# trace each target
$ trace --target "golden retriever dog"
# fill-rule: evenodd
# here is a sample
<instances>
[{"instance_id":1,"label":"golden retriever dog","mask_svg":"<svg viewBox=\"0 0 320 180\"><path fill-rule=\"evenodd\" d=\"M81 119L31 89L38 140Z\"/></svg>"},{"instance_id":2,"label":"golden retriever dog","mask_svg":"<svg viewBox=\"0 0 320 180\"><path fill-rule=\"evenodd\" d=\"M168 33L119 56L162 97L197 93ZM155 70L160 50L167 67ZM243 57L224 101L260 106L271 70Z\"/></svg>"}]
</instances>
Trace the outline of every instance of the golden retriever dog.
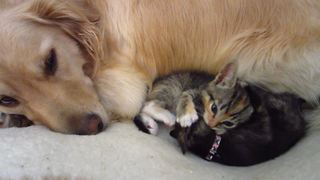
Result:
<instances>
[{"instance_id":1,"label":"golden retriever dog","mask_svg":"<svg viewBox=\"0 0 320 180\"><path fill-rule=\"evenodd\" d=\"M80 134L94 134L100 132L110 121L112 113L130 119L140 111L147 93L154 79L161 75L180 70L200 70L215 73L230 60L237 59L239 64L239 76L249 82L259 84L276 92L292 92L311 102L316 103L320 94L320 0L314 0L111 0L26 0L22 3L17 0L1 0L1 4L15 4L0 11L0 112L23 115L37 124L42 124L57 132Z\"/></svg>"}]
</instances>

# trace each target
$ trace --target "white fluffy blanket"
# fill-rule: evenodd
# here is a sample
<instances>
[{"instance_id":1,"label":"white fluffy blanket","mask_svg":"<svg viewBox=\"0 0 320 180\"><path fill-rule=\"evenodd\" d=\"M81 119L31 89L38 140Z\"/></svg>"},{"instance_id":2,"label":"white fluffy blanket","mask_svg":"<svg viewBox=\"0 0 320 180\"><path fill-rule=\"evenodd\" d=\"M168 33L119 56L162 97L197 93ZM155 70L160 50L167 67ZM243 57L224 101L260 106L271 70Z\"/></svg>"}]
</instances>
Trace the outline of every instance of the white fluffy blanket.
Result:
<instances>
[{"instance_id":1,"label":"white fluffy blanket","mask_svg":"<svg viewBox=\"0 0 320 180\"><path fill-rule=\"evenodd\" d=\"M65 135L52 132L41 126L34 126L20 129L14 128L0 130L0 179L20 179L24 178L37 179L127 179L133 180L136 179L170 179L197 180L204 179L217 180L222 179L227 180L231 179L244 180L264 180L281 179L300 180L304 179L313 180L320 180L320 132L315 132L310 134L286 154L274 160L265 163L250 167L240 168L224 166L215 163L207 162L197 157L190 154L182 155L175 141L167 134L166 130L162 130L159 136L152 136L140 132L135 128L133 124L125 123L118 123L112 125L104 132L95 136L85 136Z\"/></svg>"}]
</instances>

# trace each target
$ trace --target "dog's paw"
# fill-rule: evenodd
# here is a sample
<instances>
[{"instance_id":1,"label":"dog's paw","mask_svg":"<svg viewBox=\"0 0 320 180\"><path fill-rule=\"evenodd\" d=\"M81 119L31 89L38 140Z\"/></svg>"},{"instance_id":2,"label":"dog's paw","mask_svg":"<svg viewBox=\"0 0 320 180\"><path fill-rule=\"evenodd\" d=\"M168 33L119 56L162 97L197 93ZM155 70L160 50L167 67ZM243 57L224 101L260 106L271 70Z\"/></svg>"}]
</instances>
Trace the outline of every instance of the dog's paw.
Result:
<instances>
[{"instance_id":1,"label":"dog's paw","mask_svg":"<svg viewBox=\"0 0 320 180\"><path fill-rule=\"evenodd\" d=\"M195 122L198 120L198 116L196 111L195 110L181 115L178 117L177 118L176 122L177 120L177 124L178 122L181 126L182 127L189 127Z\"/></svg>"},{"instance_id":2,"label":"dog's paw","mask_svg":"<svg viewBox=\"0 0 320 180\"><path fill-rule=\"evenodd\" d=\"M156 121L147 115L142 113L134 118L134 122L138 129L144 132L149 134L156 135L158 132L158 124L155 122Z\"/></svg>"},{"instance_id":3,"label":"dog's paw","mask_svg":"<svg viewBox=\"0 0 320 180\"><path fill-rule=\"evenodd\" d=\"M0 128L8 128L10 123L10 119L8 114L7 114L0 112Z\"/></svg>"},{"instance_id":4,"label":"dog's paw","mask_svg":"<svg viewBox=\"0 0 320 180\"><path fill-rule=\"evenodd\" d=\"M26 118L25 116L21 115L11 114L7 114L0 112L0 128L4 128L17 127L19 128L26 127L33 125L33 122Z\"/></svg>"}]
</instances>

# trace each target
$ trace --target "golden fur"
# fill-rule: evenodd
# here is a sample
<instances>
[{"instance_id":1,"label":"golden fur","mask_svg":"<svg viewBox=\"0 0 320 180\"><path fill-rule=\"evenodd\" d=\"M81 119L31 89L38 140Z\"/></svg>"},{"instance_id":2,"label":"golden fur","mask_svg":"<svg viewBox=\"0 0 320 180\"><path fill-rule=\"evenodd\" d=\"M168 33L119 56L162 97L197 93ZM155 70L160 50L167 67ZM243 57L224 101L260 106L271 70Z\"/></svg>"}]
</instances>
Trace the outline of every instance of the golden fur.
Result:
<instances>
[{"instance_id":1,"label":"golden fur","mask_svg":"<svg viewBox=\"0 0 320 180\"><path fill-rule=\"evenodd\" d=\"M138 113L146 95L146 85L150 86L155 77L179 70L203 70L213 74L231 59L237 59L239 64L239 76L247 81L261 84L275 91L287 91L295 93L314 103L320 93L320 63L318 59L320 55L320 1L316 0L222 0L93 0L75 0L71 1L55 0L27 0L13 8L8 8L0 13L0 94L14 97L20 101L20 106L13 108L0 107L1 111L26 115L29 119L46 125L52 129L60 132L73 133L79 128L81 116L90 112L98 113L106 124L111 113L117 114L123 117L132 117ZM51 47L56 48L59 60L59 68L56 76L48 79L42 76L41 65Z\"/></svg>"}]
</instances>

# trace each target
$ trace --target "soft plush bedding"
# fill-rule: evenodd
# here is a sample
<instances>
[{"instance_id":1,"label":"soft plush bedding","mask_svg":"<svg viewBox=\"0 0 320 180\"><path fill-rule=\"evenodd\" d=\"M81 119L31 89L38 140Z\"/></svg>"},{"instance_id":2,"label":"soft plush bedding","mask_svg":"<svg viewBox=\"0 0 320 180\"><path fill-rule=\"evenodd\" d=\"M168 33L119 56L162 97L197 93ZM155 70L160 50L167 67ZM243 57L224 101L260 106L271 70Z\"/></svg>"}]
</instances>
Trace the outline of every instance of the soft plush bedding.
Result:
<instances>
[{"instance_id":1,"label":"soft plush bedding","mask_svg":"<svg viewBox=\"0 0 320 180\"><path fill-rule=\"evenodd\" d=\"M216 180L223 179L242 179L247 180L249 179L260 180L284 179L297 180L303 179L314 180L320 179L320 132L313 132L311 133L286 154L274 160L254 166L245 168L223 166L215 163L207 162L197 157L190 154L182 155L175 141L169 136L167 131L163 127L158 137L140 133L132 123L117 123L111 125L106 131L95 136L86 136L66 135L52 132L41 126L33 126L26 128L12 128L0 130L0 179L19 179L23 178L38 179L137 179L185 179L212 179Z\"/></svg>"}]
</instances>

